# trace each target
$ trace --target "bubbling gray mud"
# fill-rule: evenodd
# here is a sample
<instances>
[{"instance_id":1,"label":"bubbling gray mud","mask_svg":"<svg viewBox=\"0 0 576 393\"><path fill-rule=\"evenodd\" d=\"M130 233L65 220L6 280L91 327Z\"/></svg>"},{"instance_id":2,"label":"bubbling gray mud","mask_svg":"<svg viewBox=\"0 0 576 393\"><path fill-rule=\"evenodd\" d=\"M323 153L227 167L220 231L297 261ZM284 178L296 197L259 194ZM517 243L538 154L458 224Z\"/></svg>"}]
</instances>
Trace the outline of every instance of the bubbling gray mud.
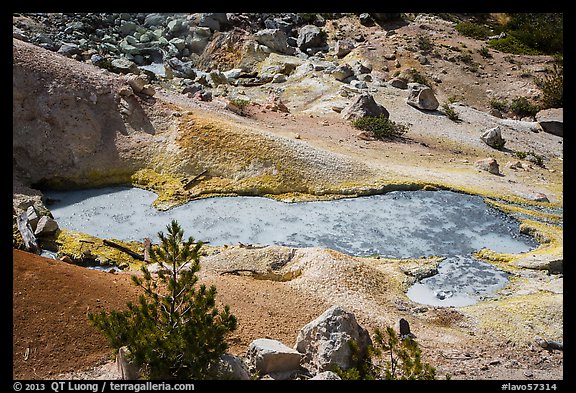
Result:
<instances>
[{"instance_id":1,"label":"bubbling gray mud","mask_svg":"<svg viewBox=\"0 0 576 393\"><path fill-rule=\"evenodd\" d=\"M48 206L60 227L93 235L98 237L141 241L147 237L154 241L159 231L165 232L169 220L176 219L183 228L185 235L217 246L228 244L271 244L298 247L326 247L351 255L362 256L379 255L383 257L406 258L436 255L448 257L440 264L439 274L419 282L407 293L412 300L427 304L464 305L460 295L468 297L504 286L507 274L472 258L470 254L482 248L487 248L504 253L518 253L527 251L537 246L535 240L518 232L518 222L484 203L481 197L447 191L401 191L372 196L325 201L287 203L261 197L224 197L199 200L165 211L158 211L151 205L157 195L142 189L126 187L110 187L99 189L43 193L53 202ZM455 285L454 278L460 274L468 286Z\"/></svg>"}]
</instances>

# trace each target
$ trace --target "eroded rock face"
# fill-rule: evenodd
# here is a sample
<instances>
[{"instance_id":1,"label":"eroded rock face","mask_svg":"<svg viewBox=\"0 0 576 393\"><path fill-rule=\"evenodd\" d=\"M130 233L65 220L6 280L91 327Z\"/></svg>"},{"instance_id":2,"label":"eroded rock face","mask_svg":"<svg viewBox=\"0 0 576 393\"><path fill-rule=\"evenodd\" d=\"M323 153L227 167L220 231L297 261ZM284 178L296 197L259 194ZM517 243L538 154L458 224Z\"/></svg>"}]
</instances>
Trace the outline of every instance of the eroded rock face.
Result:
<instances>
[{"instance_id":1,"label":"eroded rock face","mask_svg":"<svg viewBox=\"0 0 576 393\"><path fill-rule=\"evenodd\" d=\"M298 334L295 347L304 356L303 360L311 371L317 373L328 371L335 366L347 369L355 366L349 344L353 340L358 346L361 355L372 342L367 330L358 324L353 313L347 311L335 304L317 318L303 327Z\"/></svg>"},{"instance_id":2,"label":"eroded rock face","mask_svg":"<svg viewBox=\"0 0 576 393\"><path fill-rule=\"evenodd\" d=\"M119 99L117 91L124 84L115 76L99 73L98 69L88 64L83 64L29 44L14 40L13 53L13 164L29 182L33 183L45 178L57 176L86 177L87 172L96 168L103 171L111 167L118 167L119 153L115 146L116 133L126 133L128 127L119 110Z\"/></svg>"},{"instance_id":3,"label":"eroded rock face","mask_svg":"<svg viewBox=\"0 0 576 393\"><path fill-rule=\"evenodd\" d=\"M547 270L550 274L561 273L563 272L563 257L558 255L534 254L529 254L515 261L515 265L524 268L538 270Z\"/></svg>"}]
</instances>

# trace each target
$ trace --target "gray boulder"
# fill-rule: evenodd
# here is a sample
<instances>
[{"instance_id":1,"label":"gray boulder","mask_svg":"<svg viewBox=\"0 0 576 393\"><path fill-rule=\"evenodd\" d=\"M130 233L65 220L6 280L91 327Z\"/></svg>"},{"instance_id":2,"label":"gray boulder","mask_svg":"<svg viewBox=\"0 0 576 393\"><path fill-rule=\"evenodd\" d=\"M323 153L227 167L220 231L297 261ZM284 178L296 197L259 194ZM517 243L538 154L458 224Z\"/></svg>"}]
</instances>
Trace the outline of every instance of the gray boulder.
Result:
<instances>
[{"instance_id":1,"label":"gray boulder","mask_svg":"<svg viewBox=\"0 0 576 393\"><path fill-rule=\"evenodd\" d=\"M539 111L536 115L536 120L539 124L544 132L563 137L563 108L552 108Z\"/></svg>"},{"instance_id":2,"label":"gray boulder","mask_svg":"<svg viewBox=\"0 0 576 393\"><path fill-rule=\"evenodd\" d=\"M234 355L229 354L225 354L221 356L220 361L216 367L216 374L218 375L218 379L233 380L250 380L250 374L246 365L243 360L239 357Z\"/></svg>"},{"instance_id":3,"label":"gray boulder","mask_svg":"<svg viewBox=\"0 0 576 393\"><path fill-rule=\"evenodd\" d=\"M357 322L354 314L344 310L341 306L334 305L317 318L303 327L298 334L295 347L297 351L303 354L306 367L314 373L327 371L336 366L346 370L357 365L354 362L353 355L349 342L354 341L358 346L361 357L372 343L367 330L360 326Z\"/></svg>"},{"instance_id":4,"label":"gray boulder","mask_svg":"<svg viewBox=\"0 0 576 393\"><path fill-rule=\"evenodd\" d=\"M415 83L408 83L409 95L407 101L408 104L422 110L435 110L439 107L439 103L434 94L431 88L423 84Z\"/></svg>"},{"instance_id":5,"label":"gray boulder","mask_svg":"<svg viewBox=\"0 0 576 393\"><path fill-rule=\"evenodd\" d=\"M26 212L28 223L33 231L36 229L37 224L39 220L39 216L34 206L29 206L26 211Z\"/></svg>"},{"instance_id":6,"label":"gray boulder","mask_svg":"<svg viewBox=\"0 0 576 393\"><path fill-rule=\"evenodd\" d=\"M279 29L264 29L255 33L254 37L259 44L264 45L271 49L272 51L284 54L294 54L295 49L287 45L287 36L285 32Z\"/></svg>"},{"instance_id":7,"label":"gray boulder","mask_svg":"<svg viewBox=\"0 0 576 393\"><path fill-rule=\"evenodd\" d=\"M44 236L49 236L55 233L59 228L57 222L49 216L43 216L38 220L34 234L34 235L39 237Z\"/></svg>"},{"instance_id":8,"label":"gray boulder","mask_svg":"<svg viewBox=\"0 0 576 393\"><path fill-rule=\"evenodd\" d=\"M480 137L481 140L491 147L499 150L503 148L506 142L503 138L501 134L501 130L499 126L486 130Z\"/></svg>"},{"instance_id":9,"label":"gray boulder","mask_svg":"<svg viewBox=\"0 0 576 393\"><path fill-rule=\"evenodd\" d=\"M80 54L81 52L80 48L76 44L72 43L69 43L63 42L57 52L67 57L70 57L76 54Z\"/></svg>"},{"instance_id":10,"label":"gray boulder","mask_svg":"<svg viewBox=\"0 0 576 393\"><path fill-rule=\"evenodd\" d=\"M341 111L341 117L346 120L355 120L367 116L378 116L383 115L387 118L389 118L389 113L384 106L376 102L371 94L367 93L362 93L353 101Z\"/></svg>"},{"instance_id":11,"label":"gray boulder","mask_svg":"<svg viewBox=\"0 0 576 393\"><path fill-rule=\"evenodd\" d=\"M118 58L111 61L111 70L117 73L121 73L125 74L130 73L139 74L140 70L138 66L133 62L127 59L123 58Z\"/></svg>"},{"instance_id":12,"label":"gray boulder","mask_svg":"<svg viewBox=\"0 0 576 393\"><path fill-rule=\"evenodd\" d=\"M297 46L300 50L305 51L306 49L313 48L321 47L325 45L325 37L320 33L322 32L320 28L316 26L312 25L305 25L300 29L297 40Z\"/></svg>"},{"instance_id":13,"label":"gray boulder","mask_svg":"<svg viewBox=\"0 0 576 393\"><path fill-rule=\"evenodd\" d=\"M220 31L222 27L228 24L228 18L226 13L203 13L197 26L203 27L207 27L211 29L209 30L216 31Z\"/></svg>"},{"instance_id":14,"label":"gray boulder","mask_svg":"<svg viewBox=\"0 0 576 393\"><path fill-rule=\"evenodd\" d=\"M152 14L147 14L144 20L144 26L149 27L163 26L166 22L168 16L167 14L151 13Z\"/></svg>"},{"instance_id":15,"label":"gray boulder","mask_svg":"<svg viewBox=\"0 0 576 393\"><path fill-rule=\"evenodd\" d=\"M352 40L348 39L343 39L337 41L334 49L335 53L338 58L342 58L346 56L348 54L355 48L355 44Z\"/></svg>"},{"instance_id":16,"label":"gray boulder","mask_svg":"<svg viewBox=\"0 0 576 393\"><path fill-rule=\"evenodd\" d=\"M192 53L201 54L208 44L212 35L211 29L204 27L194 26L190 28L190 35L186 37L188 47Z\"/></svg>"},{"instance_id":17,"label":"gray boulder","mask_svg":"<svg viewBox=\"0 0 576 393\"><path fill-rule=\"evenodd\" d=\"M197 75L195 70L191 61L184 62L177 58L175 57L169 59L166 63L168 71L166 76L172 77L170 76L191 79L195 79Z\"/></svg>"},{"instance_id":18,"label":"gray boulder","mask_svg":"<svg viewBox=\"0 0 576 393\"><path fill-rule=\"evenodd\" d=\"M331 74L335 79L339 81L343 81L350 77L354 75L354 72L352 68L349 64L344 64L336 67L331 73Z\"/></svg>"},{"instance_id":19,"label":"gray boulder","mask_svg":"<svg viewBox=\"0 0 576 393\"><path fill-rule=\"evenodd\" d=\"M287 346L280 341L269 339L255 339L249 346L247 352L247 360L256 370L262 374L281 372L288 372L300 369L300 362L302 357L301 353Z\"/></svg>"},{"instance_id":20,"label":"gray boulder","mask_svg":"<svg viewBox=\"0 0 576 393\"><path fill-rule=\"evenodd\" d=\"M401 89L407 89L408 87L408 81L404 78L399 77L395 77L389 81L390 86Z\"/></svg>"}]
</instances>

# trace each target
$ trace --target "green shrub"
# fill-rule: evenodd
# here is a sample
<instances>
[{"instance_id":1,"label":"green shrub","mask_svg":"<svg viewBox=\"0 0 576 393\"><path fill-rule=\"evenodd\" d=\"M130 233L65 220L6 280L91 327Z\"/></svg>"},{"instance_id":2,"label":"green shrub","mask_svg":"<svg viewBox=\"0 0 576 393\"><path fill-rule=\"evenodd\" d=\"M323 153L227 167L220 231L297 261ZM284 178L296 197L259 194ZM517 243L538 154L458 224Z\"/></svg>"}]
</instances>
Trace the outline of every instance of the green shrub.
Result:
<instances>
[{"instance_id":1,"label":"green shrub","mask_svg":"<svg viewBox=\"0 0 576 393\"><path fill-rule=\"evenodd\" d=\"M379 116L365 116L352 121L352 124L355 128L372 133L374 137L381 140L385 139L389 139L401 136L408 131L408 127L406 125L400 124L388 119L384 114Z\"/></svg>"},{"instance_id":2,"label":"green shrub","mask_svg":"<svg viewBox=\"0 0 576 393\"><path fill-rule=\"evenodd\" d=\"M459 95L453 95L449 97L448 96L447 100L449 104L462 101L464 98L463 96Z\"/></svg>"},{"instance_id":3,"label":"green shrub","mask_svg":"<svg viewBox=\"0 0 576 393\"><path fill-rule=\"evenodd\" d=\"M423 75L420 72L414 68L411 68L404 70L403 73L407 79L411 82L423 84L431 88L432 88L432 83Z\"/></svg>"},{"instance_id":4,"label":"green shrub","mask_svg":"<svg viewBox=\"0 0 576 393\"><path fill-rule=\"evenodd\" d=\"M465 36L481 40L488 38L490 36L491 32L490 28L486 26L471 22L461 22L456 25L455 28L459 33Z\"/></svg>"},{"instance_id":5,"label":"green shrub","mask_svg":"<svg viewBox=\"0 0 576 393\"><path fill-rule=\"evenodd\" d=\"M368 348L367 354L363 358L359 358L357 345L351 340L351 350L356 367L346 370L335 368L335 372L343 379L368 380L380 379L391 380L436 380L436 369L427 363L422 362L421 351L416 341L410 337L400 338L392 327L386 327L384 332L376 328L374 334L373 345Z\"/></svg>"},{"instance_id":6,"label":"green shrub","mask_svg":"<svg viewBox=\"0 0 576 393\"><path fill-rule=\"evenodd\" d=\"M507 34L513 36L524 45L534 51L534 54L557 54L563 52L563 13L509 13L510 20L505 27Z\"/></svg>"},{"instance_id":7,"label":"green shrub","mask_svg":"<svg viewBox=\"0 0 576 393\"><path fill-rule=\"evenodd\" d=\"M508 112L508 104L506 100L502 100L495 98L491 98L490 103L491 108L495 109L502 112Z\"/></svg>"},{"instance_id":8,"label":"green shrub","mask_svg":"<svg viewBox=\"0 0 576 393\"><path fill-rule=\"evenodd\" d=\"M544 157L540 155L539 155L533 151L515 151L513 154L520 159L523 159L531 162L541 167L545 166L544 165Z\"/></svg>"},{"instance_id":9,"label":"green shrub","mask_svg":"<svg viewBox=\"0 0 576 393\"><path fill-rule=\"evenodd\" d=\"M153 277L146 266L142 266L142 277L132 275L133 283L144 290L137 304L129 303L127 311L102 311L96 314L88 313L88 320L106 336L113 348L117 350L123 346L127 346L132 360L145 371L144 378L157 379L210 379L213 375L214 367L227 349L225 336L236 329L236 317L230 313L228 305L220 312L215 305L216 288L212 286L208 288L203 284L197 288L199 266L199 253L203 242L197 242L191 237L183 242L183 231L174 219L167 227L168 235L158 232L162 245L150 249L151 260L158 263L160 268L158 275Z\"/></svg>"},{"instance_id":10,"label":"green shrub","mask_svg":"<svg viewBox=\"0 0 576 393\"><path fill-rule=\"evenodd\" d=\"M239 114L243 116L247 115L246 114L246 108L250 103L250 101L249 100L239 99L230 99L230 103L239 108L240 113Z\"/></svg>"},{"instance_id":11,"label":"green shrub","mask_svg":"<svg viewBox=\"0 0 576 393\"><path fill-rule=\"evenodd\" d=\"M450 106L448 102L442 105L442 111L449 119L453 121L457 121L460 120L459 117L458 113Z\"/></svg>"},{"instance_id":12,"label":"green shrub","mask_svg":"<svg viewBox=\"0 0 576 393\"><path fill-rule=\"evenodd\" d=\"M484 58L492 58L492 57L491 53L490 53L488 48L484 46L478 50L479 54Z\"/></svg>"},{"instance_id":13,"label":"green shrub","mask_svg":"<svg viewBox=\"0 0 576 393\"><path fill-rule=\"evenodd\" d=\"M497 39L490 40L488 43L488 46L493 49L503 52L515 54L537 55L540 54L537 50L531 48L518 39L512 35L507 35L506 37Z\"/></svg>"},{"instance_id":14,"label":"green shrub","mask_svg":"<svg viewBox=\"0 0 576 393\"><path fill-rule=\"evenodd\" d=\"M466 64L471 64L473 63L473 59L470 53L465 53L460 55L459 54L458 59L461 61Z\"/></svg>"},{"instance_id":15,"label":"green shrub","mask_svg":"<svg viewBox=\"0 0 576 393\"><path fill-rule=\"evenodd\" d=\"M531 116L534 117L539 110L539 107L533 104L525 97L517 97L512 100L509 109L514 115L521 117Z\"/></svg>"},{"instance_id":16,"label":"green shrub","mask_svg":"<svg viewBox=\"0 0 576 393\"><path fill-rule=\"evenodd\" d=\"M422 35L418 35L417 38L417 45L419 49L424 51L428 51L432 50L433 46L433 44L429 37Z\"/></svg>"},{"instance_id":17,"label":"green shrub","mask_svg":"<svg viewBox=\"0 0 576 393\"><path fill-rule=\"evenodd\" d=\"M542 96L541 100L543 109L563 107L563 61L560 57L553 65L553 69L545 76L541 78L535 78L535 83L542 91Z\"/></svg>"}]
</instances>

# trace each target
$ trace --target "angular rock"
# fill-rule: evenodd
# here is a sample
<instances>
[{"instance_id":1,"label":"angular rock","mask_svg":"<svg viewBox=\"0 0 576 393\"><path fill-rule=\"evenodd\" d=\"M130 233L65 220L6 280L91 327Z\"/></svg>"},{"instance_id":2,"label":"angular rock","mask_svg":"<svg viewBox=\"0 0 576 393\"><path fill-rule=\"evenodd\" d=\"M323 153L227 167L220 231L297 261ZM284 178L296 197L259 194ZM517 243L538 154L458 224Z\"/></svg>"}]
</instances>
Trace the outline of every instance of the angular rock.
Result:
<instances>
[{"instance_id":1,"label":"angular rock","mask_svg":"<svg viewBox=\"0 0 576 393\"><path fill-rule=\"evenodd\" d=\"M488 172L495 175L500 175L499 166L495 158L487 158L485 159L481 159L476 161L474 165L478 168L480 169Z\"/></svg>"},{"instance_id":2,"label":"angular rock","mask_svg":"<svg viewBox=\"0 0 576 393\"><path fill-rule=\"evenodd\" d=\"M480 137L481 140L491 147L499 150L503 148L506 142L503 138L501 134L501 130L499 126L486 130Z\"/></svg>"},{"instance_id":3,"label":"angular rock","mask_svg":"<svg viewBox=\"0 0 576 393\"><path fill-rule=\"evenodd\" d=\"M352 68L349 64L344 64L336 67L331 73L331 74L335 79L339 81L343 81L348 78L355 74Z\"/></svg>"},{"instance_id":4,"label":"angular rock","mask_svg":"<svg viewBox=\"0 0 576 393\"><path fill-rule=\"evenodd\" d=\"M181 38L177 37L176 37L169 40L169 43L175 46L179 51L183 51L186 47L187 44L185 40Z\"/></svg>"},{"instance_id":5,"label":"angular rock","mask_svg":"<svg viewBox=\"0 0 576 393\"><path fill-rule=\"evenodd\" d=\"M187 37L188 46L192 53L201 54L208 44L210 40L212 33L208 27L203 27L195 26L190 28L190 34L188 39Z\"/></svg>"},{"instance_id":6,"label":"angular rock","mask_svg":"<svg viewBox=\"0 0 576 393\"><path fill-rule=\"evenodd\" d=\"M389 84L393 87L401 89L407 89L408 87L408 82L406 79L398 77L396 77L389 81Z\"/></svg>"},{"instance_id":7,"label":"angular rock","mask_svg":"<svg viewBox=\"0 0 576 393\"><path fill-rule=\"evenodd\" d=\"M300 368L300 362L302 357L301 353L287 346L280 341L269 339L256 339L248 346L247 355L248 362L254 366L258 372L265 374L273 372L286 372L296 370Z\"/></svg>"},{"instance_id":8,"label":"angular rock","mask_svg":"<svg viewBox=\"0 0 576 393\"><path fill-rule=\"evenodd\" d=\"M399 321L399 327L400 337L402 338L411 336L412 334L410 330L409 322L406 319L402 318Z\"/></svg>"},{"instance_id":9,"label":"angular rock","mask_svg":"<svg viewBox=\"0 0 576 393\"><path fill-rule=\"evenodd\" d=\"M141 73L138 67L134 62L124 58L119 58L111 61L111 70L115 72L125 74L130 73L137 74Z\"/></svg>"},{"instance_id":10,"label":"angular rock","mask_svg":"<svg viewBox=\"0 0 576 393\"><path fill-rule=\"evenodd\" d=\"M222 27L228 23L228 19L226 13L203 13L197 26L203 27L207 27L214 31L220 31Z\"/></svg>"},{"instance_id":11,"label":"angular rock","mask_svg":"<svg viewBox=\"0 0 576 393\"><path fill-rule=\"evenodd\" d=\"M147 14L144 20L144 26L149 27L162 26L164 25L166 21L168 16L167 14L151 13Z\"/></svg>"},{"instance_id":12,"label":"angular rock","mask_svg":"<svg viewBox=\"0 0 576 393\"><path fill-rule=\"evenodd\" d=\"M225 354L221 356L220 361L216 367L216 374L218 375L218 379L233 380L251 380L250 374L246 365L243 360L239 357L234 355L229 354Z\"/></svg>"},{"instance_id":13,"label":"angular rock","mask_svg":"<svg viewBox=\"0 0 576 393\"><path fill-rule=\"evenodd\" d=\"M382 115L389 119L389 113L384 106L376 102L371 94L367 93L363 93L355 97L357 98L341 111L341 117L346 120L353 120L361 118L365 116L372 116L376 117Z\"/></svg>"},{"instance_id":14,"label":"angular rock","mask_svg":"<svg viewBox=\"0 0 576 393\"><path fill-rule=\"evenodd\" d=\"M407 101L408 104L417 108L424 110L435 110L439 107L439 103L434 94L431 88L423 84L417 83L408 83L409 95Z\"/></svg>"},{"instance_id":15,"label":"angular rock","mask_svg":"<svg viewBox=\"0 0 576 393\"><path fill-rule=\"evenodd\" d=\"M34 206L29 206L26 212L28 223L33 231L36 229L39 218L38 214Z\"/></svg>"},{"instance_id":16,"label":"angular rock","mask_svg":"<svg viewBox=\"0 0 576 393\"><path fill-rule=\"evenodd\" d=\"M362 25L365 26L370 27L368 26L373 26L375 22L369 13L363 13L359 15L359 20Z\"/></svg>"},{"instance_id":17,"label":"angular rock","mask_svg":"<svg viewBox=\"0 0 576 393\"><path fill-rule=\"evenodd\" d=\"M297 46L300 50L304 51L309 48L314 48L323 46L325 44L325 40L323 36L319 27L312 25L305 25L300 29L297 40Z\"/></svg>"},{"instance_id":18,"label":"angular rock","mask_svg":"<svg viewBox=\"0 0 576 393\"><path fill-rule=\"evenodd\" d=\"M563 108L553 108L539 111L536 115L536 120L539 124L543 130L545 132L562 137L563 137Z\"/></svg>"},{"instance_id":19,"label":"angular rock","mask_svg":"<svg viewBox=\"0 0 576 393\"><path fill-rule=\"evenodd\" d=\"M368 74L372 72L372 67L369 63L365 62L357 61L353 61L355 62L352 62L351 66L353 70L354 74L359 75Z\"/></svg>"},{"instance_id":20,"label":"angular rock","mask_svg":"<svg viewBox=\"0 0 576 393\"><path fill-rule=\"evenodd\" d=\"M54 234L59 228L57 222L49 216L42 216L38 221L34 234L36 236L48 236Z\"/></svg>"},{"instance_id":21,"label":"angular rock","mask_svg":"<svg viewBox=\"0 0 576 393\"><path fill-rule=\"evenodd\" d=\"M259 44L264 45L271 49L272 51L284 54L293 54L295 49L287 45L287 36L285 32L279 29L264 29L257 32L254 34L256 40Z\"/></svg>"},{"instance_id":22,"label":"angular rock","mask_svg":"<svg viewBox=\"0 0 576 393\"><path fill-rule=\"evenodd\" d=\"M81 51L77 45L73 43L62 43L62 44L58 50L57 53L59 53L67 57L70 57L76 54L80 54L82 52Z\"/></svg>"},{"instance_id":23,"label":"angular rock","mask_svg":"<svg viewBox=\"0 0 576 393\"><path fill-rule=\"evenodd\" d=\"M355 44L352 40L348 39L343 39L337 41L334 49L335 53L338 58L342 58L346 56L348 54L355 48Z\"/></svg>"},{"instance_id":24,"label":"angular rock","mask_svg":"<svg viewBox=\"0 0 576 393\"><path fill-rule=\"evenodd\" d=\"M135 93L141 93L148 81L145 76L141 75L136 75L132 74L128 76L127 81L128 84L132 89Z\"/></svg>"},{"instance_id":25,"label":"angular rock","mask_svg":"<svg viewBox=\"0 0 576 393\"><path fill-rule=\"evenodd\" d=\"M141 92L141 94L152 97L153 96L154 96L156 92L155 88L151 85L150 84L146 84L143 88Z\"/></svg>"},{"instance_id":26,"label":"angular rock","mask_svg":"<svg viewBox=\"0 0 576 393\"><path fill-rule=\"evenodd\" d=\"M27 213L22 211L17 217L17 226L20 233L22 237L26 250L30 251L37 254L40 254L40 249L38 245L37 240L28 222Z\"/></svg>"},{"instance_id":27,"label":"angular rock","mask_svg":"<svg viewBox=\"0 0 576 393\"><path fill-rule=\"evenodd\" d=\"M298 352L302 353L308 369L316 373L330 370L336 366L346 370L355 366L349 342L353 341L357 344L361 357L365 352L368 346L372 344L368 331L358 324L353 313L348 312L338 305L334 305L317 318L303 327L298 334L295 347Z\"/></svg>"},{"instance_id":28,"label":"angular rock","mask_svg":"<svg viewBox=\"0 0 576 393\"><path fill-rule=\"evenodd\" d=\"M124 36L126 36L131 34L135 32L138 27L138 26L135 22L127 20L122 20L119 27L120 33Z\"/></svg>"},{"instance_id":29,"label":"angular rock","mask_svg":"<svg viewBox=\"0 0 576 393\"><path fill-rule=\"evenodd\" d=\"M192 62L184 62L177 58L173 57L168 60L166 64L168 71L167 75L171 74L171 76L176 77L192 79L195 79L197 74L194 69Z\"/></svg>"}]
</instances>

